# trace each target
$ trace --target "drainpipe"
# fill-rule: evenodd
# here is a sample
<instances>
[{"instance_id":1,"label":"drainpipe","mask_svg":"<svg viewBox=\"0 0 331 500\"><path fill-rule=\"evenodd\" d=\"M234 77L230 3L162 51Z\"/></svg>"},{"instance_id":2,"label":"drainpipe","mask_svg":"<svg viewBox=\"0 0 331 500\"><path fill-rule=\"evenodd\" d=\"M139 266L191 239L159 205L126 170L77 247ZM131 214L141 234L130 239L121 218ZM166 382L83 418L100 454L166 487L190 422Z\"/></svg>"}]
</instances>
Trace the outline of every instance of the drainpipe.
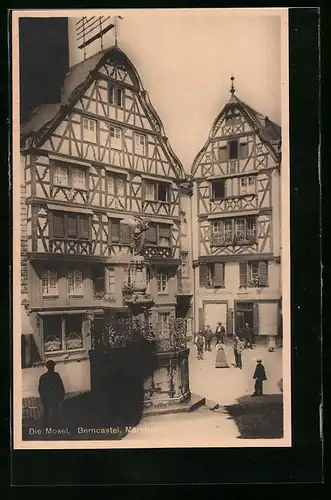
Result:
<instances>
[{"instance_id":1,"label":"drainpipe","mask_svg":"<svg viewBox=\"0 0 331 500\"><path fill-rule=\"evenodd\" d=\"M193 234L194 229L193 226L192 205L192 201L194 197L194 183L193 185L193 189L192 193L190 197L190 234L191 232L190 239L190 243L191 259L193 271L193 293L192 310L193 314L192 335L192 341L194 342L195 335L196 313L196 270L195 266L193 269L193 250L194 244L193 246L194 240L193 242L194 236L193 238L194 232Z\"/></svg>"}]
</instances>

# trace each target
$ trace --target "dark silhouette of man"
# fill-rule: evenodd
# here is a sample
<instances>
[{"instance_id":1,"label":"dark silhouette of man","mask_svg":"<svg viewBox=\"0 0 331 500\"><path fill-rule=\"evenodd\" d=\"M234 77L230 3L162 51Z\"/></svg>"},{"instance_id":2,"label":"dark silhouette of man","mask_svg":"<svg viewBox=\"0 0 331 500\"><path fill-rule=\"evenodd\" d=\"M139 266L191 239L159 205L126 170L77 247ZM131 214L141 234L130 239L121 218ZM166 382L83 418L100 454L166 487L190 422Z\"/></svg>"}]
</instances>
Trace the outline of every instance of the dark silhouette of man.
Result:
<instances>
[{"instance_id":1,"label":"dark silhouette of man","mask_svg":"<svg viewBox=\"0 0 331 500\"><path fill-rule=\"evenodd\" d=\"M267 380L265 369L260 358L259 360L258 358L256 368L253 377L254 380L255 378L255 390L253 394L253 396L262 396L263 394L263 382Z\"/></svg>"},{"instance_id":2,"label":"dark silhouette of man","mask_svg":"<svg viewBox=\"0 0 331 500\"><path fill-rule=\"evenodd\" d=\"M64 399L65 391L63 383L59 373L55 372L55 362L52 360L48 360L46 364L47 372L40 376L38 389L44 412L44 424L49 425L54 424L59 415L61 403Z\"/></svg>"}]
</instances>

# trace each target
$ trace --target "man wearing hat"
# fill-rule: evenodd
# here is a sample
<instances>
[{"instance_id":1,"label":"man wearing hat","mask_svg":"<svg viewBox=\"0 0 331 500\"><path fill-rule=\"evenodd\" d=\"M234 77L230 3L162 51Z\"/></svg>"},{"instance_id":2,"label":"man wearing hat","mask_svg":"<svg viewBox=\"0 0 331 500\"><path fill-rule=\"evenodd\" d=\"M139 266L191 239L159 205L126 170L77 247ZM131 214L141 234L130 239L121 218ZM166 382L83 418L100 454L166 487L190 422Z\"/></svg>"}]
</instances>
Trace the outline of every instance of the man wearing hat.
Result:
<instances>
[{"instance_id":1,"label":"man wearing hat","mask_svg":"<svg viewBox=\"0 0 331 500\"><path fill-rule=\"evenodd\" d=\"M55 370L55 363L52 359L46 362L47 372L40 376L38 389L44 412L44 422L45 426L50 425L59 412L61 403L64 399L65 391L61 376Z\"/></svg>"},{"instance_id":2,"label":"man wearing hat","mask_svg":"<svg viewBox=\"0 0 331 500\"><path fill-rule=\"evenodd\" d=\"M253 396L262 396L263 394L263 382L267 379L265 369L262 363L262 359L257 359L257 363L253 377L254 380L255 378L255 390L253 394Z\"/></svg>"}]
</instances>

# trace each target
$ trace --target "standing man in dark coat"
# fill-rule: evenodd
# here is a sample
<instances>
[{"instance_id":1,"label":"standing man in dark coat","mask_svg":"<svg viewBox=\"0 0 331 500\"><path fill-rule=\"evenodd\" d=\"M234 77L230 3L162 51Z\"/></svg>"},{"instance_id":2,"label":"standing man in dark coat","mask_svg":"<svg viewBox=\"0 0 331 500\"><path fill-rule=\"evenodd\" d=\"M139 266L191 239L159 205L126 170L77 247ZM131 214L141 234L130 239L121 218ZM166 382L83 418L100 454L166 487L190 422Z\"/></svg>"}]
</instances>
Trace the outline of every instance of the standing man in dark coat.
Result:
<instances>
[{"instance_id":1,"label":"standing man in dark coat","mask_svg":"<svg viewBox=\"0 0 331 500\"><path fill-rule=\"evenodd\" d=\"M63 402L65 393L64 386L60 375L55 370L55 362L52 360L48 360L46 364L47 372L42 375L39 380L39 385L38 389L43 407L44 413L44 422L45 426L52 424L59 415L61 403Z\"/></svg>"},{"instance_id":2,"label":"standing man in dark coat","mask_svg":"<svg viewBox=\"0 0 331 500\"><path fill-rule=\"evenodd\" d=\"M245 341L245 346L246 348L251 347L249 348L253 349L253 330L249 325L248 323L245 323L245 326L243 330Z\"/></svg>"},{"instance_id":3,"label":"standing man in dark coat","mask_svg":"<svg viewBox=\"0 0 331 500\"><path fill-rule=\"evenodd\" d=\"M205 331L205 351L211 351L211 343L213 335L213 333L211 329L210 325L208 325Z\"/></svg>"},{"instance_id":4,"label":"standing man in dark coat","mask_svg":"<svg viewBox=\"0 0 331 500\"><path fill-rule=\"evenodd\" d=\"M222 343L224 343L224 337L226 333L224 326L223 327L222 322L218 322L218 324L216 328L216 345L221 342Z\"/></svg>"},{"instance_id":5,"label":"standing man in dark coat","mask_svg":"<svg viewBox=\"0 0 331 500\"><path fill-rule=\"evenodd\" d=\"M257 360L257 364L253 377L254 380L255 378L255 390L253 394L253 396L262 396L263 394L263 382L267 379L264 366L263 366L261 358Z\"/></svg>"}]
</instances>

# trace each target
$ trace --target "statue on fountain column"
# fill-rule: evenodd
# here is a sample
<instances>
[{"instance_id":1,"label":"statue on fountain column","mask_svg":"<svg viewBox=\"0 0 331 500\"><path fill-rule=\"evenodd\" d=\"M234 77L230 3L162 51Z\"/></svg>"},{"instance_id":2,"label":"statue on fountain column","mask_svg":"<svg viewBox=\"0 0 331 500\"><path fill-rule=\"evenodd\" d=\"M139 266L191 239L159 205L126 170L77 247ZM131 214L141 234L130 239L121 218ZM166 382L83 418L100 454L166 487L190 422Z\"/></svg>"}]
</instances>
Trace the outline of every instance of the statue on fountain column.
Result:
<instances>
[{"instance_id":1,"label":"statue on fountain column","mask_svg":"<svg viewBox=\"0 0 331 500\"><path fill-rule=\"evenodd\" d=\"M132 228L133 232L133 246L135 255L142 255L142 250L143 252L146 236L146 232L149 228L151 221L150 219L137 216L138 217L128 217L130 218L124 217L121 221L122 223L127 224Z\"/></svg>"}]
</instances>

